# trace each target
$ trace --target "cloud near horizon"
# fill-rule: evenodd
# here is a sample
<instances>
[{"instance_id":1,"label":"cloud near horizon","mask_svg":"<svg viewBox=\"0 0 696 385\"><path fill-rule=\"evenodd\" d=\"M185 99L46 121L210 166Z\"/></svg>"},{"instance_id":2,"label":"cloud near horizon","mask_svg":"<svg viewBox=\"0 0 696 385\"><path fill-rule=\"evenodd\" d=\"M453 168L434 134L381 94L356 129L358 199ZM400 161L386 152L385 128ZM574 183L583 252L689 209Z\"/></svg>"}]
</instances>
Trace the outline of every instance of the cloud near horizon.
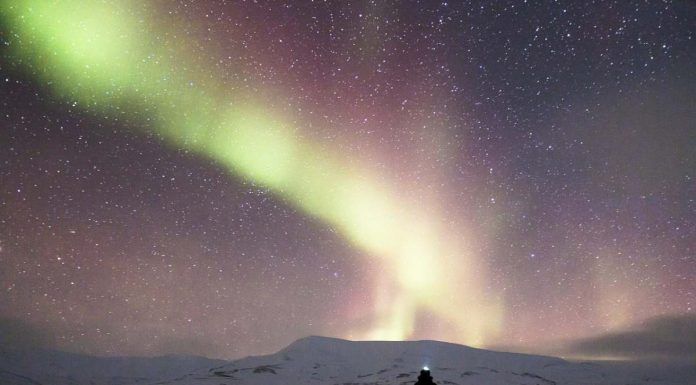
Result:
<instances>
[{"instance_id":1,"label":"cloud near horizon","mask_svg":"<svg viewBox=\"0 0 696 385\"><path fill-rule=\"evenodd\" d=\"M22 320L13 318L0 318L0 348L25 349L47 349L55 347L55 336L49 331L38 327Z\"/></svg>"},{"instance_id":2,"label":"cloud near horizon","mask_svg":"<svg viewBox=\"0 0 696 385\"><path fill-rule=\"evenodd\" d=\"M567 349L567 353L594 356L615 356L635 358L685 358L696 357L696 314L676 314L652 318L642 323L639 327L628 330L611 332L601 335L584 339L570 343Z\"/></svg>"}]
</instances>

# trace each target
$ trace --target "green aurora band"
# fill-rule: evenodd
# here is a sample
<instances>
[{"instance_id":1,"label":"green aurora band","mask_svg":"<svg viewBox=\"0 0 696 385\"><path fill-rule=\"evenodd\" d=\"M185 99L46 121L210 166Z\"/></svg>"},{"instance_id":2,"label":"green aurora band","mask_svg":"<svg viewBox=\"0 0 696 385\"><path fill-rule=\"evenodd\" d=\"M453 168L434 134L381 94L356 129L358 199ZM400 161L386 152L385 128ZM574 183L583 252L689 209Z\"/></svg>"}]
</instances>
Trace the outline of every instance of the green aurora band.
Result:
<instances>
[{"instance_id":1,"label":"green aurora band","mask_svg":"<svg viewBox=\"0 0 696 385\"><path fill-rule=\"evenodd\" d=\"M482 296L483 272L464 269L461 265L475 265L475 260L462 245L444 234L451 230L438 228L425 208L406 204L397 194L366 169L341 160L339 156L316 143L298 139L292 121L263 107L255 95L237 94L225 89L203 70L209 67L194 58L185 42L159 30L149 19L147 5L137 2L8 0L0 2L3 25L10 45L6 49L13 62L51 88L58 97L98 116L135 117L168 144L215 160L236 175L271 190L287 202L334 227L353 244L381 261L398 290L386 305L376 305L376 320L369 331L354 331L364 337L386 339L405 339L413 333L415 313L420 309L427 309L456 326L458 341L479 346L497 333L502 317L500 301Z\"/></svg>"}]
</instances>

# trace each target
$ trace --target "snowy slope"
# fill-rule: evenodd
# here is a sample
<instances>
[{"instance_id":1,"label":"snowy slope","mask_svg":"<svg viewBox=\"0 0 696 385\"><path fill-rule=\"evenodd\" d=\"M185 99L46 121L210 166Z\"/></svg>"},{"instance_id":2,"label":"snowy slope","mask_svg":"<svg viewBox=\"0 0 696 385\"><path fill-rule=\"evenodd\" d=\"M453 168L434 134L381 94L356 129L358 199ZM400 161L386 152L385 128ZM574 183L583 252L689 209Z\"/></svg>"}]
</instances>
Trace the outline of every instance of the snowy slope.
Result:
<instances>
[{"instance_id":1,"label":"snowy slope","mask_svg":"<svg viewBox=\"0 0 696 385\"><path fill-rule=\"evenodd\" d=\"M225 363L226 361L190 356L168 356L148 358L144 357L96 357L49 350L32 350L28 351L6 350L0 350L0 385L88 385L116 385L149 384L177 377L191 372L201 368L208 368Z\"/></svg>"},{"instance_id":2,"label":"snowy slope","mask_svg":"<svg viewBox=\"0 0 696 385\"><path fill-rule=\"evenodd\" d=\"M482 350L454 344L432 341L384 342L356 342L320 337L309 337L297 341L279 352L268 356L250 357L204 371L199 371L162 384L168 385L221 384L277 385L326 384L355 385L405 385L414 383L420 369L424 366L429 366L436 383L441 385L470 384L540 384L544 385L563 384L696 384L696 371L688 364L677 365L677 369L653 366L603 364L589 363L572 363L557 358Z\"/></svg>"},{"instance_id":3,"label":"snowy slope","mask_svg":"<svg viewBox=\"0 0 696 385\"><path fill-rule=\"evenodd\" d=\"M675 385L696 384L696 366L693 361L682 363L574 363L551 357L489 351L436 341L378 342L357 342L321 337L307 337L297 341L277 353L265 356L249 357L232 362L193 357L168 356L153 358L99 358L59 352L0 353L0 385L227 385L408 385L414 383L420 369L425 365L429 366L435 381L438 385L497 384L551 385L556 384L646 384Z\"/></svg>"}]
</instances>

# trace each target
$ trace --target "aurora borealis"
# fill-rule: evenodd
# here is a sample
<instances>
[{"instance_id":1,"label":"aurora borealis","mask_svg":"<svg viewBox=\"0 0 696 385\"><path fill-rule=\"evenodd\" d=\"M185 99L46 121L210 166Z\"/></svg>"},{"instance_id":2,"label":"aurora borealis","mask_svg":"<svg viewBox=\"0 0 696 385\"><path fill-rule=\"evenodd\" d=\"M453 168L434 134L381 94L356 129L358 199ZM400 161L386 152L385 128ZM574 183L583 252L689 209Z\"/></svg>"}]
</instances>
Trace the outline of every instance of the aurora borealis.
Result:
<instances>
[{"instance_id":1,"label":"aurora borealis","mask_svg":"<svg viewBox=\"0 0 696 385\"><path fill-rule=\"evenodd\" d=\"M8 1L2 3L3 61L2 199L0 208L1 316L40 334L41 345L96 354L146 354L189 353L226 358L272 351L301 336L317 334L356 339L438 339L478 346L505 346L535 352L558 350L566 343L622 330L655 317L693 315L694 285L694 78L693 4L609 3L609 12L596 4L347 3Z\"/></svg>"}]
</instances>

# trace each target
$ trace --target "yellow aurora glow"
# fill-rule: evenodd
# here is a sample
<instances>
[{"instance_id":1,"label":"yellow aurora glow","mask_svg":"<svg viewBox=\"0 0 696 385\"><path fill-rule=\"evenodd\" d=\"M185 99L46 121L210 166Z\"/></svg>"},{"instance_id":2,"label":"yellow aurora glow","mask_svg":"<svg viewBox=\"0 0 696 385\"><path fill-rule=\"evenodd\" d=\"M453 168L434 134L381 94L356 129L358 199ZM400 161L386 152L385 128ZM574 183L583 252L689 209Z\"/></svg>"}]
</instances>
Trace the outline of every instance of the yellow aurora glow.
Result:
<instances>
[{"instance_id":1,"label":"yellow aurora glow","mask_svg":"<svg viewBox=\"0 0 696 385\"><path fill-rule=\"evenodd\" d=\"M400 194L397 186L388 185L371 167L342 159L341 154L319 143L299 139L291 119L265 108L258 95L234 94L225 90L206 75L215 71L201 66L186 49L187 42L160 33L141 4L123 1L113 4L100 1L3 1L3 17L15 34L10 47L11 52L65 100L74 102L94 114L133 115L150 120L149 127L170 145L214 159L236 175L268 188L288 202L339 230L341 235L381 263L384 283L376 285L373 320L367 329L351 330L350 337L398 340L412 337L418 311L426 311L442 319L456 334L448 339L472 345L481 345L498 333L503 315L499 299L484 296L486 272L460 228L443 227L432 202L414 202Z\"/></svg>"}]
</instances>

